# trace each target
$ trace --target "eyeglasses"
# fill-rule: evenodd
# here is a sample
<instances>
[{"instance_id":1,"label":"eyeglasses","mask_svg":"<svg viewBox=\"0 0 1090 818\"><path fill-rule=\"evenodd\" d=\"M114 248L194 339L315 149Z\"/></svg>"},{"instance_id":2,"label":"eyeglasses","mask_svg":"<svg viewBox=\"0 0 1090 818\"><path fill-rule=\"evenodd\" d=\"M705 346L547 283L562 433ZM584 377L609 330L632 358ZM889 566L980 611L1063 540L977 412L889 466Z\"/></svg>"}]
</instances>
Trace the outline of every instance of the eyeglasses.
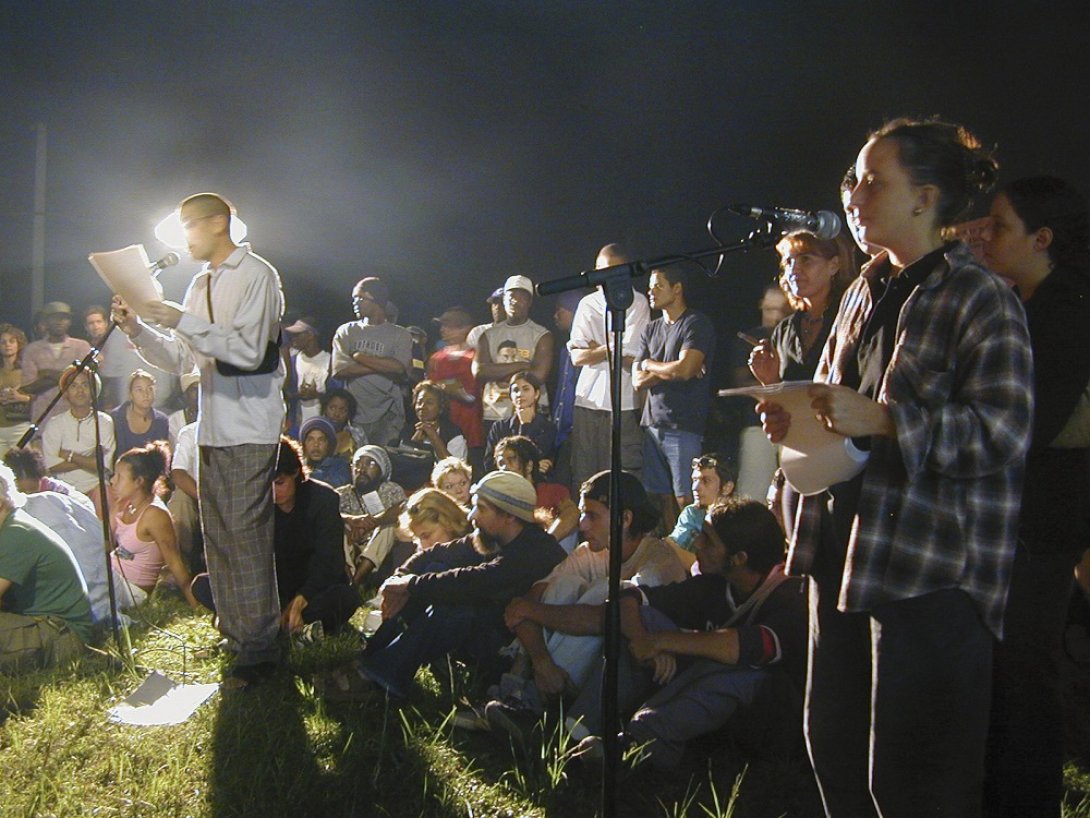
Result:
<instances>
[{"instance_id":1,"label":"eyeglasses","mask_svg":"<svg viewBox=\"0 0 1090 818\"><path fill-rule=\"evenodd\" d=\"M716 468L719 464L718 459L707 455L703 455L692 460L691 468L696 469Z\"/></svg>"},{"instance_id":2,"label":"eyeglasses","mask_svg":"<svg viewBox=\"0 0 1090 818\"><path fill-rule=\"evenodd\" d=\"M353 295L352 298L353 303L373 302L376 300L369 294L365 293L358 295Z\"/></svg>"},{"instance_id":3,"label":"eyeglasses","mask_svg":"<svg viewBox=\"0 0 1090 818\"><path fill-rule=\"evenodd\" d=\"M193 226L199 222L212 218L218 214L211 214L185 220L182 224L182 228L186 231L190 230Z\"/></svg>"}]
</instances>

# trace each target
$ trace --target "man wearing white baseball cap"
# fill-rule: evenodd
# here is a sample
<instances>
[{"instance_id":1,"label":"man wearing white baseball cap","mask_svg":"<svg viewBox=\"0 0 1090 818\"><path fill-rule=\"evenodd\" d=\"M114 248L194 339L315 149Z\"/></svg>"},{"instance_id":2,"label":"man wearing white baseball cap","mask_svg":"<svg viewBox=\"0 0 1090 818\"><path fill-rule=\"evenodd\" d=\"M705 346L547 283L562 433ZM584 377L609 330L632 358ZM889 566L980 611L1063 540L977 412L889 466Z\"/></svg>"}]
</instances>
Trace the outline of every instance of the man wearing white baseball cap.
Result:
<instances>
[{"instance_id":1,"label":"man wearing white baseball cap","mask_svg":"<svg viewBox=\"0 0 1090 818\"><path fill-rule=\"evenodd\" d=\"M526 275L513 275L506 280L503 290L503 302L507 319L485 330L477 343L477 355L473 365L478 382L482 384L482 401L485 435L493 422L509 418L513 410L508 388L511 375L525 371L531 372L543 382L547 381L554 362L554 338L547 329L529 318L534 288L533 282ZM542 392L540 408L547 410L549 403L547 393Z\"/></svg>"},{"instance_id":2,"label":"man wearing white baseball cap","mask_svg":"<svg viewBox=\"0 0 1090 818\"><path fill-rule=\"evenodd\" d=\"M318 680L325 697L336 700L356 700L377 689L400 699L408 695L419 666L448 654L483 665L485 672L496 663L500 648L511 640L503 620L503 609L512 598L526 593L532 585L546 576L566 556L562 548L535 520L536 491L528 479L512 472L491 472L472 487L474 532L462 538L417 552L381 587L383 623L360 658Z\"/></svg>"}]
</instances>

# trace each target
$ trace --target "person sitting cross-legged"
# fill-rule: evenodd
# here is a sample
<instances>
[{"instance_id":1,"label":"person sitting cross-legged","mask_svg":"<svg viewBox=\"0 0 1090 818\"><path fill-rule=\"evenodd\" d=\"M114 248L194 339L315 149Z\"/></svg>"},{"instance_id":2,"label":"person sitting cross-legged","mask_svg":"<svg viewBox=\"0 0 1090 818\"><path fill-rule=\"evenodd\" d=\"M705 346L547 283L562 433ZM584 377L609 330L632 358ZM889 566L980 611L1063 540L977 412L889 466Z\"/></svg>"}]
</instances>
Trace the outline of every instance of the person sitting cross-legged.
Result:
<instances>
[{"instance_id":1,"label":"person sitting cross-legged","mask_svg":"<svg viewBox=\"0 0 1090 818\"><path fill-rule=\"evenodd\" d=\"M690 569L695 563L695 540L702 528L707 509L712 505L733 495L737 477L737 471L732 461L724 455L712 452L693 459L691 476L694 502L683 509L678 517L673 530L664 540L677 548L679 556Z\"/></svg>"},{"instance_id":2,"label":"person sitting cross-legged","mask_svg":"<svg viewBox=\"0 0 1090 818\"><path fill-rule=\"evenodd\" d=\"M77 657L92 637L92 613L84 582L74 557L58 536L22 511L26 498L18 489L14 475L7 466L0 465L0 604L0 672L11 673L52 666Z\"/></svg>"},{"instance_id":3,"label":"person sitting cross-legged","mask_svg":"<svg viewBox=\"0 0 1090 818\"><path fill-rule=\"evenodd\" d=\"M512 674L506 674L500 686L500 699L485 706L487 717L509 718L514 710L540 717L547 702L565 694L573 696L583 687L601 655L602 639L597 635L570 634L563 620L569 605L599 605L605 601L608 589L610 522L609 489L610 471L602 471L588 479L580 488L580 532L584 541L544 579L534 585L526 595L515 598L505 609L505 620L515 633L530 666L517 662ZM660 519L637 477L622 471L620 481L623 532L621 580L627 584L654 586L680 582L687 576L687 569L670 545L650 535ZM523 682L516 670L532 671L532 678Z\"/></svg>"},{"instance_id":4,"label":"person sitting cross-legged","mask_svg":"<svg viewBox=\"0 0 1090 818\"><path fill-rule=\"evenodd\" d=\"M624 641L619 664L618 711L627 720L620 740L625 748L642 745L644 756L657 768L676 768L688 740L719 729L740 709L752 704L765 686L774 696L762 713L769 723L792 725L792 735L801 735L801 695L806 663L806 604L802 582L783 574L784 536L772 513L757 501L731 499L711 507L696 543L701 574L672 585L623 589L621 597L621 627ZM566 723L581 758L601 758L601 668L584 687L567 714ZM571 626L581 621L587 632L599 632L604 622L604 606L573 606Z\"/></svg>"},{"instance_id":5,"label":"person sitting cross-legged","mask_svg":"<svg viewBox=\"0 0 1090 818\"><path fill-rule=\"evenodd\" d=\"M465 537L416 552L382 587L382 623L359 658L317 681L327 699L360 699L376 688L398 699L410 694L416 672L421 665L447 655L480 663L487 676L497 662L499 651L508 638L502 610L513 597L525 593L563 559L564 553L553 537L541 530L534 517L535 491L528 479L510 472L492 472L472 487L474 531Z\"/></svg>"},{"instance_id":6,"label":"person sitting cross-legged","mask_svg":"<svg viewBox=\"0 0 1090 818\"><path fill-rule=\"evenodd\" d=\"M306 642L341 631L360 604L358 591L348 583L343 568L342 523L338 509L339 502L336 492L324 483L310 479L299 443L282 436L272 488L275 506L274 549L282 632L293 634L304 633ZM193 582L194 596L207 608L215 610L207 574L201 574Z\"/></svg>"},{"instance_id":7,"label":"person sitting cross-legged","mask_svg":"<svg viewBox=\"0 0 1090 818\"><path fill-rule=\"evenodd\" d=\"M389 455L382 446L369 444L358 448L352 459L353 483L336 489L340 499L340 512L345 528L346 562L354 585L359 585L369 577L382 569L393 551L397 541L398 518L406 499L404 488L391 480L392 464ZM398 567L394 564L388 571Z\"/></svg>"},{"instance_id":8,"label":"person sitting cross-legged","mask_svg":"<svg viewBox=\"0 0 1090 818\"><path fill-rule=\"evenodd\" d=\"M48 528L62 540L75 558L86 585L87 593L92 609L92 618L96 624L109 621L110 611L107 565L103 557L106 549L102 524L96 515L93 503L83 493L73 490L68 494L42 488L41 478L46 469L41 453L31 448L22 449L12 448L3 457L3 463L11 469L16 479L16 485L26 498L22 511Z\"/></svg>"},{"instance_id":9,"label":"person sitting cross-legged","mask_svg":"<svg viewBox=\"0 0 1090 818\"><path fill-rule=\"evenodd\" d=\"M118 458L110 486L117 499L117 507L113 516L113 528L117 546L113 552L111 561L119 608L132 608L145 603L156 586L165 567L191 607L197 607L197 601L189 591L192 578L179 550L174 522L166 505L159 495L159 487L165 478L170 456L165 440L128 450Z\"/></svg>"}]
</instances>

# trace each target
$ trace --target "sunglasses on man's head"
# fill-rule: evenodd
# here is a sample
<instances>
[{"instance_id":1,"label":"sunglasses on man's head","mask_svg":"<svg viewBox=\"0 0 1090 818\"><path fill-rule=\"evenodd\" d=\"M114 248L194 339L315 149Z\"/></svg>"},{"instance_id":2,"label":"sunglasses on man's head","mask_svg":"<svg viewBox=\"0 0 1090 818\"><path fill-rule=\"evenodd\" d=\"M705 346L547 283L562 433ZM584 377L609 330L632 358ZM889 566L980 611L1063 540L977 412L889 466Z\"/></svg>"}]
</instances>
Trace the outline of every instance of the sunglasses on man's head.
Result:
<instances>
[{"instance_id":1,"label":"sunglasses on man's head","mask_svg":"<svg viewBox=\"0 0 1090 818\"><path fill-rule=\"evenodd\" d=\"M716 458L705 455L692 459L692 469L698 469L715 468L720 464Z\"/></svg>"}]
</instances>

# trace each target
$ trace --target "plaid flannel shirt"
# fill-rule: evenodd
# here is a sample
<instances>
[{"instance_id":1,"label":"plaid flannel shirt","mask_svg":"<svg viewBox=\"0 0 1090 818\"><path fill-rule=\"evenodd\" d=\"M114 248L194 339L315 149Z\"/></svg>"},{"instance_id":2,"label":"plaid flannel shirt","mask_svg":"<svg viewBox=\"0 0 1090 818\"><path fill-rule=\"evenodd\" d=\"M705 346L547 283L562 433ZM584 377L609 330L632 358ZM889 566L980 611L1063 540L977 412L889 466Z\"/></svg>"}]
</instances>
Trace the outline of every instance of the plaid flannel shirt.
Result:
<instances>
[{"instance_id":1,"label":"plaid flannel shirt","mask_svg":"<svg viewBox=\"0 0 1090 818\"><path fill-rule=\"evenodd\" d=\"M1033 377L1031 350L1024 310L1014 293L998 278L977 264L964 244L949 247L940 264L911 293L899 313L893 355L884 373L878 400L889 408L896 431L896 438L875 437L863 480L857 512L852 524L838 604L840 611L866 611L884 602L915 597L941 589L961 588L972 597L989 629L1000 637L1016 537L1024 462L1031 434ZM846 363L854 354L872 307L870 284L879 265L872 262L845 294L814 380L839 384ZM802 498L787 563L789 574L809 574L819 546L822 506L829 498L824 494Z\"/></svg>"}]
</instances>

